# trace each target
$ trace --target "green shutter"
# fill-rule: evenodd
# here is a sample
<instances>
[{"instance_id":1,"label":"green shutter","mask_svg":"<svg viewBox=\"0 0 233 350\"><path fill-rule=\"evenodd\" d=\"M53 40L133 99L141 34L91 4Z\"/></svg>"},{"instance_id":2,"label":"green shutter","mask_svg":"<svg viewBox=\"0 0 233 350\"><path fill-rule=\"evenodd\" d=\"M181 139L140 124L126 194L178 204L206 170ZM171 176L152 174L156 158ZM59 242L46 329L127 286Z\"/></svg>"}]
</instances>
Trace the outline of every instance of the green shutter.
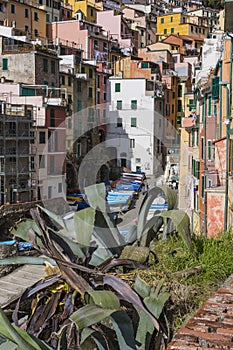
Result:
<instances>
[{"instance_id":1,"label":"green shutter","mask_svg":"<svg viewBox=\"0 0 233 350\"><path fill-rule=\"evenodd\" d=\"M211 155L212 145L212 141L210 140L208 140L208 160L211 160Z\"/></svg>"},{"instance_id":2,"label":"green shutter","mask_svg":"<svg viewBox=\"0 0 233 350\"><path fill-rule=\"evenodd\" d=\"M120 83L115 83L115 92L120 92Z\"/></svg>"},{"instance_id":3,"label":"green shutter","mask_svg":"<svg viewBox=\"0 0 233 350\"><path fill-rule=\"evenodd\" d=\"M143 69L148 68L149 68L149 62L142 62L141 64L141 68L145 68Z\"/></svg>"},{"instance_id":4,"label":"green shutter","mask_svg":"<svg viewBox=\"0 0 233 350\"><path fill-rule=\"evenodd\" d=\"M208 98L208 116L211 116L212 106L211 107L212 101L212 99L210 95Z\"/></svg>"},{"instance_id":5,"label":"green shutter","mask_svg":"<svg viewBox=\"0 0 233 350\"><path fill-rule=\"evenodd\" d=\"M77 110L79 113L82 109L82 101L81 100L77 100Z\"/></svg>"},{"instance_id":6,"label":"green shutter","mask_svg":"<svg viewBox=\"0 0 233 350\"><path fill-rule=\"evenodd\" d=\"M219 77L214 77L212 80L212 98L214 99L218 99L219 97Z\"/></svg>"},{"instance_id":7,"label":"green shutter","mask_svg":"<svg viewBox=\"0 0 233 350\"><path fill-rule=\"evenodd\" d=\"M131 119L131 127L136 127L137 125L137 118L133 117Z\"/></svg>"},{"instance_id":8,"label":"green shutter","mask_svg":"<svg viewBox=\"0 0 233 350\"><path fill-rule=\"evenodd\" d=\"M131 109L132 109L136 110L137 108L137 100L131 100Z\"/></svg>"},{"instance_id":9,"label":"green shutter","mask_svg":"<svg viewBox=\"0 0 233 350\"><path fill-rule=\"evenodd\" d=\"M23 87L21 92L22 96L35 96L35 89L29 88L25 88Z\"/></svg>"},{"instance_id":10,"label":"green shutter","mask_svg":"<svg viewBox=\"0 0 233 350\"><path fill-rule=\"evenodd\" d=\"M117 102L117 109L120 110L122 109L122 102L123 101L119 100Z\"/></svg>"},{"instance_id":11,"label":"green shutter","mask_svg":"<svg viewBox=\"0 0 233 350\"><path fill-rule=\"evenodd\" d=\"M202 197L204 197L205 185L205 176L202 176Z\"/></svg>"},{"instance_id":12,"label":"green shutter","mask_svg":"<svg viewBox=\"0 0 233 350\"><path fill-rule=\"evenodd\" d=\"M7 58L3 58L2 63L2 69L4 70L8 70L8 59Z\"/></svg>"},{"instance_id":13,"label":"green shutter","mask_svg":"<svg viewBox=\"0 0 233 350\"><path fill-rule=\"evenodd\" d=\"M198 160L196 163L196 172L197 174L196 175L197 179L200 179L200 163Z\"/></svg>"}]
</instances>

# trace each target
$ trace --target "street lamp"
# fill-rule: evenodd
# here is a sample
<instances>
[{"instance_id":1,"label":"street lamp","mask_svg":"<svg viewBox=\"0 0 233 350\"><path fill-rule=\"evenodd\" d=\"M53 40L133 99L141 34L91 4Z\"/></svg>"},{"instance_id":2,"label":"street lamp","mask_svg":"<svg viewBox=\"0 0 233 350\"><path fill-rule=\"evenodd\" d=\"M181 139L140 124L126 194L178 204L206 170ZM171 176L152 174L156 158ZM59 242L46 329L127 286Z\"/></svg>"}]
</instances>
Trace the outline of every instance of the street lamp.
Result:
<instances>
[{"instance_id":1,"label":"street lamp","mask_svg":"<svg viewBox=\"0 0 233 350\"><path fill-rule=\"evenodd\" d=\"M222 81L218 83L220 84L219 85L224 87L226 90L226 111L227 109L226 116L225 124L226 126L226 170L225 189L225 195L224 214L224 232L226 232L228 228L228 202L229 182L229 158L228 160L229 152L229 134L231 118L230 111L229 91L228 85L231 82L227 81Z\"/></svg>"}]
</instances>

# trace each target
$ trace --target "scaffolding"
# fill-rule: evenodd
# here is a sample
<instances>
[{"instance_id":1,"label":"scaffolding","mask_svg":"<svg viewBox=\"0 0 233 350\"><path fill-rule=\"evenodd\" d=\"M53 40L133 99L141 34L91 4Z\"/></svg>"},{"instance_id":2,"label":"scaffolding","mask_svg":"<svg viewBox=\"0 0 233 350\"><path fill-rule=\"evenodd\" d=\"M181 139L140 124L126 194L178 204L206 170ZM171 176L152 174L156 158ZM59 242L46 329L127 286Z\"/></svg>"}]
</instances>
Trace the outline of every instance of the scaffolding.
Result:
<instances>
[{"instance_id":1,"label":"scaffolding","mask_svg":"<svg viewBox=\"0 0 233 350\"><path fill-rule=\"evenodd\" d=\"M32 178L33 173L35 172L34 165L34 155L33 148L35 123L35 111L33 107L34 106L9 104L4 101L0 101L0 201L1 205L11 203L30 202L33 198L33 192L34 188Z\"/></svg>"}]
</instances>

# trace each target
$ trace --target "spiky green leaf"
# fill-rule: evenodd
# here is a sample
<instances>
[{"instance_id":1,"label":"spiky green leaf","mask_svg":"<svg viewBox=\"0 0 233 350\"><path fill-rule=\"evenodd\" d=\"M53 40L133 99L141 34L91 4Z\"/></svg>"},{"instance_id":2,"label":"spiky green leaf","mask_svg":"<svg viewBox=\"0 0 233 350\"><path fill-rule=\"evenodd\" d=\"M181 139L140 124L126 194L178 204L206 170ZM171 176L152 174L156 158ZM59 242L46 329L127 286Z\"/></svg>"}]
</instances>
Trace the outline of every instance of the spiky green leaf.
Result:
<instances>
[{"instance_id":1,"label":"spiky green leaf","mask_svg":"<svg viewBox=\"0 0 233 350\"><path fill-rule=\"evenodd\" d=\"M104 309L100 307L93 304L89 304L79 309L70 316L70 319L77 325L79 329L83 329L99 322L100 322L111 315L116 310L110 309Z\"/></svg>"},{"instance_id":2,"label":"spiky green leaf","mask_svg":"<svg viewBox=\"0 0 233 350\"><path fill-rule=\"evenodd\" d=\"M175 226L178 232L190 253L192 254L193 252L193 247L191 238L190 225L190 219L188 215L184 211L180 210L169 210L169 211L161 213L161 217L171 219Z\"/></svg>"},{"instance_id":3,"label":"spiky green leaf","mask_svg":"<svg viewBox=\"0 0 233 350\"><path fill-rule=\"evenodd\" d=\"M95 303L94 304L105 309L108 309L117 310L120 308L120 304L119 300L115 294L113 292L109 291L88 291L86 294L86 298L88 303L91 304Z\"/></svg>"}]
</instances>

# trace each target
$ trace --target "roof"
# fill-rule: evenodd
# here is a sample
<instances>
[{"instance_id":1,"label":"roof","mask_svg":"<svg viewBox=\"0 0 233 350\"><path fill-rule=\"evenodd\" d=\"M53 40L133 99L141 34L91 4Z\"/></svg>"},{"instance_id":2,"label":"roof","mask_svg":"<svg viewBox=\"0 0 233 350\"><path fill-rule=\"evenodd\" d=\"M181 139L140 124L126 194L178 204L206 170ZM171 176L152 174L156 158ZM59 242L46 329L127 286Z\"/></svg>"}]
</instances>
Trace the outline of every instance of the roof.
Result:
<instances>
[{"instance_id":1,"label":"roof","mask_svg":"<svg viewBox=\"0 0 233 350\"><path fill-rule=\"evenodd\" d=\"M193 36L183 35L179 35L180 38L187 40L202 41L203 43L204 39L199 37Z\"/></svg>"}]
</instances>

